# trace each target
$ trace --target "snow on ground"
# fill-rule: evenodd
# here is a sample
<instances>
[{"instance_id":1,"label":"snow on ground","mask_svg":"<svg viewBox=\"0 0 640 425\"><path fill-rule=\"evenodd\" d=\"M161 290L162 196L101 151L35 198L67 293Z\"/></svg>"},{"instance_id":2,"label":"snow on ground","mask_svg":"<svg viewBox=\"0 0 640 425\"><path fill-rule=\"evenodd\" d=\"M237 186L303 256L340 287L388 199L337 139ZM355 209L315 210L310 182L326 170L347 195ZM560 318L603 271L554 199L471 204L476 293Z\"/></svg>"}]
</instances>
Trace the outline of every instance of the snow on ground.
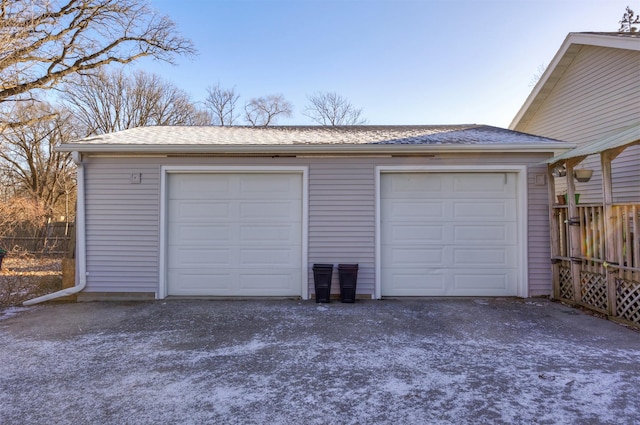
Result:
<instances>
[{"instance_id":1,"label":"snow on ground","mask_svg":"<svg viewBox=\"0 0 640 425\"><path fill-rule=\"evenodd\" d=\"M24 307L9 307L2 309L0 307L0 321L1 321L14 317L20 313L21 312L28 310L28 308Z\"/></svg>"},{"instance_id":2,"label":"snow on ground","mask_svg":"<svg viewBox=\"0 0 640 425\"><path fill-rule=\"evenodd\" d=\"M189 301L48 306L20 312L0 325L0 423L198 424L203 423L254 424L463 424L467 423L542 424L604 424L633 423L640 415L636 392L640 381L640 333L544 300L526 303L512 300L420 300L321 305L296 301Z\"/></svg>"}]
</instances>

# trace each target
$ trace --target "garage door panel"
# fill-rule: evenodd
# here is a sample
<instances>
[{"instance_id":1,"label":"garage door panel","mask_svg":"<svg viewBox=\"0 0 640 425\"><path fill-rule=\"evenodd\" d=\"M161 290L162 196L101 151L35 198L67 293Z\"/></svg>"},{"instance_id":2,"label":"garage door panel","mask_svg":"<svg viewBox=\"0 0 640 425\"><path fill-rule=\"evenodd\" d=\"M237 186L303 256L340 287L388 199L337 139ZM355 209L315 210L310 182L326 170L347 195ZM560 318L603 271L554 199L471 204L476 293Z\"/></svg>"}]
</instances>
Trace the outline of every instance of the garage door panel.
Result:
<instances>
[{"instance_id":1,"label":"garage door panel","mask_svg":"<svg viewBox=\"0 0 640 425\"><path fill-rule=\"evenodd\" d=\"M274 267L286 267L291 264L294 260L298 260L299 256L291 249L275 249L271 248L267 249L244 248L240 250L240 265L243 267L262 267L266 265Z\"/></svg>"},{"instance_id":2,"label":"garage door panel","mask_svg":"<svg viewBox=\"0 0 640 425\"><path fill-rule=\"evenodd\" d=\"M455 201L453 204L453 216L457 218L472 218L474 219L483 218L487 220L515 220L516 214L515 208L510 202L505 200L469 201Z\"/></svg>"},{"instance_id":3,"label":"garage door panel","mask_svg":"<svg viewBox=\"0 0 640 425\"><path fill-rule=\"evenodd\" d=\"M504 296L517 294L518 245L517 178L515 174L501 173L382 173L381 178L380 226L381 238L381 287L383 296L444 296L453 295L466 296L481 295ZM431 191L418 186L427 185ZM434 192L435 188L440 188L440 193ZM430 184L432 178L437 182Z\"/></svg>"},{"instance_id":4,"label":"garage door panel","mask_svg":"<svg viewBox=\"0 0 640 425\"><path fill-rule=\"evenodd\" d=\"M202 174L184 174L177 178L169 178L168 188L171 199L183 199L188 200L196 198L205 199L209 199L221 196L225 196L231 192L231 175L219 175L220 178L212 179L208 180L206 185L202 184Z\"/></svg>"},{"instance_id":5,"label":"garage door panel","mask_svg":"<svg viewBox=\"0 0 640 425\"><path fill-rule=\"evenodd\" d=\"M498 248L491 249L484 247L479 247L475 249L469 248L457 248L453 249L453 266L460 268L471 266L475 267L480 266L484 268L489 267L503 267L508 266L511 259L507 250Z\"/></svg>"},{"instance_id":6,"label":"garage door panel","mask_svg":"<svg viewBox=\"0 0 640 425\"><path fill-rule=\"evenodd\" d=\"M273 174L249 174L247 175L239 176L239 188L238 195L240 199L269 199L280 194L287 196L293 191L299 187L293 183L288 175Z\"/></svg>"},{"instance_id":7,"label":"garage door panel","mask_svg":"<svg viewBox=\"0 0 640 425\"><path fill-rule=\"evenodd\" d=\"M173 250L174 254L169 259L169 267L187 269L193 267L197 267L202 268L202 264L215 265L229 265L231 254L227 248L215 249L197 248L189 249L182 248Z\"/></svg>"},{"instance_id":8,"label":"garage door panel","mask_svg":"<svg viewBox=\"0 0 640 425\"><path fill-rule=\"evenodd\" d=\"M441 201L431 201L427 200L415 201L401 201L399 200L395 202L382 205L382 213L384 217L391 217L396 221L408 219L423 218L423 217L442 218L445 214L445 204Z\"/></svg>"},{"instance_id":9,"label":"garage door panel","mask_svg":"<svg viewBox=\"0 0 640 425\"><path fill-rule=\"evenodd\" d=\"M172 279L180 279L181 284L173 289L172 295L183 295L200 296L204 295L221 296L288 296L298 289L300 282L294 277L297 271L291 268L268 272L233 269L225 272L217 272L211 269L205 273L182 273L168 276Z\"/></svg>"},{"instance_id":10,"label":"garage door panel","mask_svg":"<svg viewBox=\"0 0 640 425\"><path fill-rule=\"evenodd\" d=\"M506 223L504 224L491 224L477 225L459 224L453 225L454 239L457 243L480 243L490 245L498 244L503 246L506 245L516 246L516 227L515 223Z\"/></svg>"},{"instance_id":11,"label":"garage door panel","mask_svg":"<svg viewBox=\"0 0 640 425\"><path fill-rule=\"evenodd\" d=\"M289 222L292 217L298 217L301 211L300 201L266 201L262 202L246 201L240 201L239 206L239 219L244 221L247 220L262 222Z\"/></svg>"},{"instance_id":12,"label":"garage door panel","mask_svg":"<svg viewBox=\"0 0 640 425\"><path fill-rule=\"evenodd\" d=\"M220 242L225 241L229 241L231 228L227 225L197 225L193 224L185 225L176 225L178 224L169 227L168 234L170 241L178 241L182 244L188 244L209 245L211 240L215 240Z\"/></svg>"},{"instance_id":13,"label":"garage door panel","mask_svg":"<svg viewBox=\"0 0 640 425\"><path fill-rule=\"evenodd\" d=\"M454 283L453 287L454 289L453 293L458 294L462 292L467 292L470 290L477 291L479 295L488 295L499 296L504 294L504 291L509 290L512 279L515 279L515 273L507 273L483 274L481 275L469 273L455 273L452 279Z\"/></svg>"},{"instance_id":14,"label":"garage door panel","mask_svg":"<svg viewBox=\"0 0 640 425\"><path fill-rule=\"evenodd\" d=\"M262 242L267 243L277 243L279 242L288 244L298 242L298 236L294 230L288 225L253 224L240 225L240 240L243 242L249 242L258 243Z\"/></svg>"},{"instance_id":15,"label":"garage door panel","mask_svg":"<svg viewBox=\"0 0 640 425\"><path fill-rule=\"evenodd\" d=\"M203 220L210 221L215 221L215 219L226 219L231 216L229 205L226 203L211 201L198 201L176 200L170 204L169 212L169 216L173 222L183 222L189 220L195 220L199 221Z\"/></svg>"},{"instance_id":16,"label":"garage door panel","mask_svg":"<svg viewBox=\"0 0 640 425\"><path fill-rule=\"evenodd\" d=\"M284 296L289 295L299 286L299 282L294 281L292 278L294 271L290 269L285 269L278 273L264 274L266 273L241 273L238 278L239 284L240 294L250 296L259 296L280 295Z\"/></svg>"},{"instance_id":17,"label":"garage door panel","mask_svg":"<svg viewBox=\"0 0 640 425\"><path fill-rule=\"evenodd\" d=\"M181 270L178 272L168 272L168 278L170 282L179 282L179 285L173 285L170 295L184 295L188 296L209 295L221 295L230 293L233 289L232 282L234 281L232 273L228 271L212 270L206 270L206 272L197 272Z\"/></svg>"},{"instance_id":18,"label":"garage door panel","mask_svg":"<svg viewBox=\"0 0 640 425\"><path fill-rule=\"evenodd\" d=\"M422 271L416 271L412 273L397 273L383 274L383 278L394 288L394 295L401 296L433 296L442 295L445 290L445 279L443 273L433 273L425 269Z\"/></svg>"},{"instance_id":19,"label":"garage door panel","mask_svg":"<svg viewBox=\"0 0 640 425\"><path fill-rule=\"evenodd\" d=\"M444 183L442 177L437 174L427 175L423 173L414 173L410 174L406 174L406 178L398 179L385 179L381 181L381 190L386 193L392 198L404 198L408 195L413 196L417 196L424 198L433 193L441 193L444 188Z\"/></svg>"},{"instance_id":20,"label":"garage door panel","mask_svg":"<svg viewBox=\"0 0 640 425\"><path fill-rule=\"evenodd\" d=\"M169 295L256 296L281 296L302 295L302 174L284 173L275 174L267 173L203 173L185 174L175 173L168 176L168 196L167 291Z\"/></svg>"},{"instance_id":21,"label":"garage door panel","mask_svg":"<svg viewBox=\"0 0 640 425\"><path fill-rule=\"evenodd\" d=\"M405 241L409 243L413 241L420 243L426 241L442 241L443 239L444 229L442 225L421 224L397 224L388 222L383 224L386 232L389 236L389 242L398 241Z\"/></svg>"},{"instance_id":22,"label":"garage door panel","mask_svg":"<svg viewBox=\"0 0 640 425\"><path fill-rule=\"evenodd\" d=\"M444 250L439 247L434 248L422 247L398 248L388 247L382 251L388 257L391 262L399 267L414 267L423 268L427 266L435 267L442 266L444 257Z\"/></svg>"},{"instance_id":23,"label":"garage door panel","mask_svg":"<svg viewBox=\"0 0 640 425\"><path fill-rule=\"evenodd\" d=\"M467 198L476 198L488 196L494 198L498 197L511 198L511 194L515 192L515 178L507 173L477 173L471 179L468 174L452 175L453 186L452 191L458 196L463 196Z\"/></svg>"}]
</instances>

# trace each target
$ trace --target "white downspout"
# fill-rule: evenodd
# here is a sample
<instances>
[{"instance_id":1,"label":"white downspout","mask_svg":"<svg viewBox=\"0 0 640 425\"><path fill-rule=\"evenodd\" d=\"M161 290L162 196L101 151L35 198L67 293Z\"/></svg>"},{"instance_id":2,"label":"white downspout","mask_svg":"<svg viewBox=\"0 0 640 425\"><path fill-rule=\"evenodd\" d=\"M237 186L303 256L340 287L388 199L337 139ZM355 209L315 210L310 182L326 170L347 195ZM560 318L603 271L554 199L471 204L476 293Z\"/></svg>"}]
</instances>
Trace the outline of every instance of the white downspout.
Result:
<instances>
[{"instance_id":1,"label":"white downspout","mask_svg":"<svg viewBox=\"0 0 640 425\"><path fill-rule=\"evenodd\" d=\"M84 171L81 154L78 152L72 152L72 157L74 162L77 166L77 200L76 223L76 257L78 264L78 277L76 280L76 286L32 299L23 302L23 305L28 306L55 299L61 297L75 294L83 290L86 286L87 282L86 275L86 240L85 217L85 190Z\"/></svg>"}]
</instances>

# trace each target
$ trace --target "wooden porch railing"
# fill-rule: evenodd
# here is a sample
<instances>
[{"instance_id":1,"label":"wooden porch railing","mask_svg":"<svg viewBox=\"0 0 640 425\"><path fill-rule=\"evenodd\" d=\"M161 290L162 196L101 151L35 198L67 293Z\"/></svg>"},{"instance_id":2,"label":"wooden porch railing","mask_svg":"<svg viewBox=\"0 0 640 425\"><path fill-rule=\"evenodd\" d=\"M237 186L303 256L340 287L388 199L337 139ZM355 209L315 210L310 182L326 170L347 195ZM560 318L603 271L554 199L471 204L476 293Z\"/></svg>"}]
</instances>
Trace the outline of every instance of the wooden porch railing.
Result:
<instances>
[{"instance_id":1,"label":"wooden porch railing","mask_svg":"<svg viewBox=\"0 0 640 425\"><path fill-rule=\"evenodd\" d=\"M587 307L640 327L640 204L613 204L609 221L606 225L603 204L580 204L576 206L577 216L569 216L569 208L564 205L552 205L552 236L552 253L554 297ZM572 237L571 226L579 226L579 238ZM579 249L572 246L572 240L580 244ZM605 229L611 233L607 235Z\"/></svg>"}]
</instances>

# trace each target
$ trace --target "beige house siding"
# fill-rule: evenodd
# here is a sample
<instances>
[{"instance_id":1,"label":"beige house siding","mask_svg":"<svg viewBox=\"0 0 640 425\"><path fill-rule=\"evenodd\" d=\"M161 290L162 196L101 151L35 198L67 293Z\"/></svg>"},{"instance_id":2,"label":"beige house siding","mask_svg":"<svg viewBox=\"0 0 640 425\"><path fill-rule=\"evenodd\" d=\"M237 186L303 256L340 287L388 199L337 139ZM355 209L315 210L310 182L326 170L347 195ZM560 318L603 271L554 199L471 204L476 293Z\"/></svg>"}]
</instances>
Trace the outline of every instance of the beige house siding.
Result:
<instances>
[{"instance_id":1,"label":"beige house siding","mask_svg":"<svg viewBox=\"0 0 640 425\"><path fill-rule=\"evenodd\" d=\"M640 51L582 45L576 56L540 106L526 122L519 123L515 126L515 130L575 143L580 145L597 141L640 121ZM640 202L640 146L635 146L624 151L614 162L614 202ZM589 168L594 170L594 175L588 183L577 183L576 189L581 195L581 202L600 202L602 180L598 155L584 160L577 168ZM564 186L561 180L557 185L558 191L562 191Z\"/></svg>"},{"instance_id":2,"label":"beige house siding","mask_svg":"<svg viewBox=\"0 0 640 425\"><path fill-rule=\"evenodd\" d=\"M161 167L179 165L270 166L307 166L309 179L308 260L309 293L313 293L313 263L359 263L358 295L373 296L375 288L375 167L381 165L505 165L528 164L528 233L525 240L528 245L529 295L550 295L549 238L546 187L544 183L545 167L538 164L550 156L545 154L440 154L435 157L391 157L227 158L205 157L176 158L150 157L111 157L87 156L84 161L85 172L87 256L87 293L157 293L160 277L160 195ZM141 173L141 182L137 184L130 182L131 173ZM338 292L337 271L334 277L334 292Z\"/></svg>"}]
</instances>

